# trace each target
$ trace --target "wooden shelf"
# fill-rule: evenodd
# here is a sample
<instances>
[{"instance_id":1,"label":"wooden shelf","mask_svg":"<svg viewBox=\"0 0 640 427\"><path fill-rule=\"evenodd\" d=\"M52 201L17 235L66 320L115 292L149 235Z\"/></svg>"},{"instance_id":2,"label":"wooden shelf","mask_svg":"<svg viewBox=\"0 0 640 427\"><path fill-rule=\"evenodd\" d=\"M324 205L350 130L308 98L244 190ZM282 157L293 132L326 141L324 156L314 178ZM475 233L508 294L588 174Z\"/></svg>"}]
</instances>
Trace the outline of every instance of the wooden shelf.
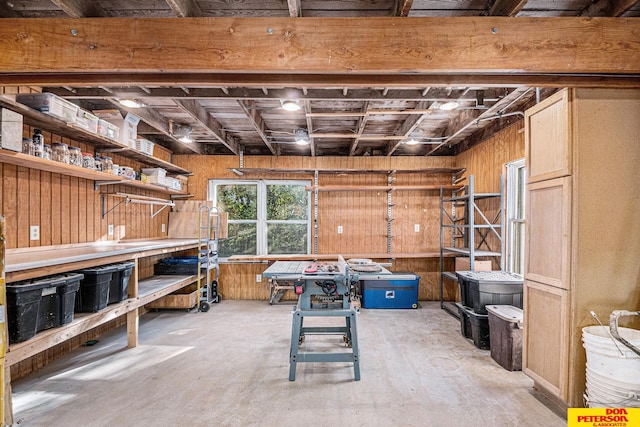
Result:
<instances>
[{"instance_id":1,"label":"wooden shelf","mask_svg":"<svg viewBox=\"0 0 640 427\"><path fill-rule=\"evenodd\" d=\"M79 167L41 158L7 150L0 149L0 162L2 162L39 170L71 176L98 181L114 181L114 183L120 183L125 180L123 177Z\"/></svg>"},{"instance_id":2,"label":"wooden shelf","mask_svg":"<svg viewBox=\"0 0 640 427\"><path fill-rule=\"evenodd\" d=\"M30 339L20 343L10 345L5 361L9 366L43 351L61 342L71 338L114 319L129 312L133 311L159 298L189 285L197 280L197 276L154 276L139 282L138 287L139 292L144 294L136 298L130 298L120 303L109 305L105 308L95 313L75 313L73 321L66 325L40 332Z\"/></svg>"},{"instance_id":3,"label":"wooden shelf","mask_svg":"<svg viewBox=\"0 0 640 427\"><path fill-rule=\"evenodd\" d=\"M378 174L401 173L450 174L458 174L465 171L467 168L438 168L408 169L385 170L377 169L279 169L257 168L228 168L229 171L237 171L248 174L294 174L313 175L316 171L320 174L331 174L335 175L348 174Z\"/></svg>"},{"instance_id":4,"label":"wooden shelf","mask_svg":"<svg viewBox=\"0 0 640 427\"><path fill-rule=\"evenodd\" d=\"M100 182L96 184L99 186L117 184L146 190L159 192L164 194L186 196L187 194L181 191L171 189L166 187L148 183L136 180L128 179L124 179L119 181L107 182Z\"/></svg>"},{"instance_id":5,"label":"wooden shelf","mask_svg":"<svg viewBox=\"0 0 640 427\"><path fill-rule=\"evenodd\" d=\"M406 186L363 186L341 185L334 186L306 186L305 191L316 191L314 190L323 191L439 191L440 189L449 190L456 190L462 188L462 186L442 185L428 185Z\"/></svg>"},{"instance_id":6,"label":"wooden shelf","mask_svg":"<svg viewBox=\"0 0 640 427\"><path fill-rule=\"evenodd\" d=\"M21 114L24 118L26 123L50 132L58 133L63 136L79 141L91 144L96 148L96 152L117 152L151 166L161 167L175 174L191 175L191 172L181 167L146 154L113 140L68 123L55 117L45 114L15 101L15 95L0 95L0 106L14 111Z\"/></svg>"}]
</instances>

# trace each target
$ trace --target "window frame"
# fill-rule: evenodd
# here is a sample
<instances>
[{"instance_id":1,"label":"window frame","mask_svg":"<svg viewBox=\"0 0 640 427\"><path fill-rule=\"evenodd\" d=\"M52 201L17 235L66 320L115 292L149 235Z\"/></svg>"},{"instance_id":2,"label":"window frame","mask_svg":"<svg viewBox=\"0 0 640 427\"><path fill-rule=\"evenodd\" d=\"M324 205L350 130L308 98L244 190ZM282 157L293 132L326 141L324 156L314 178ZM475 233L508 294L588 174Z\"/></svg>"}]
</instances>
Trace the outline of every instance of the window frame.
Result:
<instances>
[{"instance_id":1,"label":"window frame","mask_svg":"<svg viewBox=\"0 0 640 427\"><path fill-rule=\"evenodd\" d=\"M524 229L526 210L526 168L525 159L522 158L505 164L506 174L506 186L505 190L506 200L506 235L505 254L506 258L505 267L505 271L520 275L524 275L524 268L525 256L524 251L526 235ZM523 227L522 235L520 239L516 239L517 227ZM522 216L518 216L518 202L522 200ZM519 259L519 266L516 265ZM519 257L515 255L519 253Z\"/></svg>"},{"instance_id":2,"label":"window frame","mask_svg":"<svg viewBox=\"0 0 640 427\"><path fill-rule=\"evenodd\" d=\"M311 185L311 180L249 180L227 179L209 179L207 200L213 201L215 206L217 206L217 196L216 191L217 185L255 185L257 189L257 220L235 220L229 219L227 223L232 224L249 223L256 224L256 255L269 255L267 235L269 224L306 224L307 234L307 240L306 244L307 250L306 254L310 254L312 237L311 194L307 191L307 199L306 220L267 220L267 187L271 185L285 186L292 185L306 187ZM229 259L221 257L220 260L223 261Z\"/></svg>"}]
</instances>

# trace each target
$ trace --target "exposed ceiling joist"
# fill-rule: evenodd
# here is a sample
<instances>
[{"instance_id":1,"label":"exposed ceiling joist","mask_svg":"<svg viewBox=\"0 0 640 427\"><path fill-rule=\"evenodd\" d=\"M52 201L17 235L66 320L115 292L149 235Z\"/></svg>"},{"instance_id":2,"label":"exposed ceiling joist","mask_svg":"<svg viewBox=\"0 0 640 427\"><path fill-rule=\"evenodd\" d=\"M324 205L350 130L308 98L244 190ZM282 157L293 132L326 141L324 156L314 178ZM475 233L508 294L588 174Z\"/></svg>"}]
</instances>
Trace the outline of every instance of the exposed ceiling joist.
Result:
<instances>
[{"instance_id":1,"label":"exposed ceiling joist","mask_svg":"<svg viewBox=\"0 0 640 427\"><path fill-rule=\"evenodd\" d=\"M405 140L410 134L415 129L425 117L428 113L417 115L412 115L408 116L395 133L395 134L403 137ZM387 147L386 155L391 156L398 148L402 140L399 140L394 142L390 142ZM422 101L416 107L417 110L426 110L431 103L430 102Z\"/></svg>"},{"instance_id":2,"label":"exposed ceiling joist","mask_svg":"<svg viewBox=\"0 0 640 427\"><path fill-rule=\"evenodd\" d=\"M413 0L395 0L394 5L393 12L393 16L403 17L407 17L408 16L413 4Z\"/></svg>"},{"instance_id":3,"label":"exposed ceiling joist","mask_svg":"<svg viewBox=\"0 0 640 427\"><path fill-rule=\"evenodd\" d=\"M525 5L527 4L528 0L496 0L489 10L489 15L494 16L516 16Z\"/></svg>"},{"instance_id":4,"label":"exposed ceiling joist","mask_svg":"<svg viewBox=\"0 0 640 427\"><path fill-rule=\"evenodd\" d=\"M602 17L618 17L630 9L637 4L639 0L596 0L583 10L579 16Z\"/></svg>"},{"instance_id":5,"label":"exposed ceiling joist","mask_svg":"<svg viewBox=\"0 0 640 427\"><path fill-rule=\"evenodd\" d=\"M288 0L287 3L288 3L289 15L291 17L301 17L302 15L301 0Z\"/></svg>"},{"instance_id":6,"label":"exposed ceiling joist","mask_svg":"<svg viewBox=\"0 0 640 427\"><path fill-rule=\"evenodd\" d=\"M276 151L270 141L266 133L266 126L262 117L256 109L254 101L238 101L239 106L240 106L255 129L258 134L272 154L276 154Z\"/></svg>"},{"instance_id":7,"label":"exposed ceiling joist","mask_svg":"<svg viewBox=\"0 0 640 427\"><path fill-rule=\"evenodd\" d=\"M202 127L206 129L207 133L213 137L230 150L233 154L238 154L238 145L231 137L221 130L222 127L196 100L182 100L180 101L175 101L177 105L190 115L194 119L198 121Z\"/></svg>"},{"instance_id":8,"label":"exposed ceiling joist","mask_svg":"<svg viewBox=\"0 0 640 427\"><path fill-rule=\"evenodd\" d=\"M74 0L51 0L55 5L59 7L68 15L73 18L78 18L101 17L107 16L107 14L97 1Z\"/></svg>"},{"instance_id":9,"label":"exposed ceiling joist","mask_svg":"<svg viewBox=\"0 0 640 427\"><path fill-rule=\"evenodd\" d=\"M202 16L201 10L197 3L193 0L165 0L166 2L171 8L178 17L197 17Z\"/></svg>"},{"instance_id":10,"label":"exposed ceiling joist","mask_svg":"<svg viewBox=\"0 0 640 427\"><path fill-rule=\"evenodd\" d=\"M146 107L136 109L124 107L122 105L118 104L116 99L112 99L111 102L119 108L131 113L135 115L170 139L171 143L171 147L170 148L173 152L185 154L194 154L192 153L202 154L203 152L200 146L192 143L188 144L180 141L171 135L169 121L164 117L154 110Z\"/></svg>"},{"instance_id":11,"label":"exposed ceiling joist","mask_svg":"<svg viewBox=\"0 0 640 427\"><path fill-rule=\"evenodd\" d=\"M305 114L307 127L307 132L310 133L313 131L313 125L312 112L310 102L305 100L303 103L304 107ZM310 135L309 140L309 144L312 158L316 156L316 148L314 139Z\"/></svg>"},{"instance_id":12,"label":"exposed ceiling joist","mask_svg":"<svg viewBox=\"0 0 640 427\"><path fill-rule=\"evenodd\" d=\"M352 142L349 151L349 155L352 156L354 155L359 143L361 137L364 131L366 124L367 118L367 114L369 107L370 102L366 101L363 104L361 111L361 115L358 121L356 128L356 138Z\"/></svg>"},{"instance_id":13,"label":"exposed ceiling joist","mask_svg":"<svg viewBox=\"0 0 640 427\"><path fill-rule=\"evenodd\" d=\"M6 1L0 1L0 18L20 18L21 16L20 14L16 12L14 8L14 4Z\"/></svg>"}]
</instances>

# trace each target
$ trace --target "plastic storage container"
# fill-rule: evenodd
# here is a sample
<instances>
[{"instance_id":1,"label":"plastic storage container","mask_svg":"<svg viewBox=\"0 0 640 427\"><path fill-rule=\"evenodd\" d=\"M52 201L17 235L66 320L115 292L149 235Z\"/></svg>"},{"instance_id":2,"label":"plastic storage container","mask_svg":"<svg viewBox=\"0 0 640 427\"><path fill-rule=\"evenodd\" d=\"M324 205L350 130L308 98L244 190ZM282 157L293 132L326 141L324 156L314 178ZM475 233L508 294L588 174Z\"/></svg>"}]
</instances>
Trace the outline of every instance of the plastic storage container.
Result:
<instances>
[{"instance_id":1,"label":"plastic storage container","mask_svg":"<svg viewBox=\"0 0 640 427\"><path fill-rule=\"evenodd\" d=\"M76 105L62 98L50 93L40 93L38 94L20 94L16 95L16 101L49 115L56 117L65 121L68 123L75 123L79 107Z\"/></svg>"},{"instance_id":2,"label":"plastic storage container","mask_svg":"<svg viewBox=\"0 0 640 427\"><path fill-rule=\"evenodd\" d=\"M520 276L502 271L481 271L477 272L465 271L456 272L459 282L465 282L463 286L467 287L467 297L472 300L462 304L468 307L472 307L475 312L481 314L487 314L486 305L511 305L522 309L523 303L523 280Z\"/></svg>"},{"instance_id":3,"label":"plastic storage container","mask_svg":"<svg viewBox=\"0 0 640 427\"><path fill-rule=\"evenodd\" d=\"M163 259L154 265L154 275L197 275L198 271L198 260L197 256L186 256L182 257L172 257Z\"/></svg>"},{"instance_id":4,"label":"plastic storage container","mask_svg":"<svg viewBox=\"0 0 640 427\"><path fill-rule=\"evenodd\" d=\"M523 313L522 309L508 305L487 305L490 335L490 346L492 358L505 369L511 371L517 371L522 370L522 344L523 322Z\"/></svg>"},{"instance_id":5,"label":"plastic storage container","mask_svg":"<svg viewBox=\"0 0 640 427\"><path fill-rule=\"evenodd\" d=\"M112 266L101 266L77 271L85 276L81 282L79 291L76 295L75 312L96 312L103 309L107 306L109 299L110 282L111 282L114 269Z\"/></svg>"},{"instance_id":6,"label":"plastic storage container","mask_svg":"<svg viewBox=\"0 0 640 427\"><path fill-rule=\"evenodd\" d=\"M460 322L461 333L465 338L472 339L472 334L470 318L466 308L460 303L454 303L458 309L459 316Z\"/></svg>"},{"instance_id":7,"label":"plastic storage container","mask_svg":"<svg viewBox=\"0 0 640 427\"><path fill-rule=\"evenodd\" d=\"M108 304L118 303L128 298L128 286L134 265L133 261L127 263L114 264L110 266L113 267L112 278L109 285L109 291Z\"/></svg>"},{"instance_id":8,"label":"plastic storage container","mask_svg":"<svg viewBox=\"0 0 640 427\"><path fill-rule=\"evenodd\" d=\"M372 309L404 309L417 308L418 302L419 281L420 277L412 273L395 273L391 275L373 275L368 279L366 275L361 279L362 285L362 302L363 308Z\"/></svg>"},{"instance_id":9,"label":"plastic storage container","mask_svg":"<svg viewBox=\"0 0 640 427\"><path fill-rule=\"evenodd\" d=\"M7 300L9 339L9 343L16 343L28 340L40 331L57 327L71 322L73 318L75 297L81 280L83 276L79 274L65 274L14 283L7 285Z\"/></svg>"}]
</instances>

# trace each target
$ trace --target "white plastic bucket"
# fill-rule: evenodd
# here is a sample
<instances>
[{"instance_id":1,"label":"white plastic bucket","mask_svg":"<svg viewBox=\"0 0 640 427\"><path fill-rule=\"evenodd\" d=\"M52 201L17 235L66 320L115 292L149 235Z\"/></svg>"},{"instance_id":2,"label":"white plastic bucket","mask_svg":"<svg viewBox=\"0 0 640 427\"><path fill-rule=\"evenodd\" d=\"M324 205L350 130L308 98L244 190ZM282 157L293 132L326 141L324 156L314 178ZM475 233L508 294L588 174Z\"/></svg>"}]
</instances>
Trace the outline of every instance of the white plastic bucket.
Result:
<instances>
[{"instance_id":1,"label":"white plastic bucket","mask_svg":"<svg viewBox=\"0 0 640 427\"><path fill-rule=\"evenodd\" d=\"M583 345L586 351L587 363L586 380L586 393L585 397L589 407L606 407L613 406L640 407L640 356L618 341L614 341L610 335L608 328L601 326L590 326L583 328ZM640 347L640 330L618 327L618 334L634 346Z\"/></svg>"}]
</instances>

